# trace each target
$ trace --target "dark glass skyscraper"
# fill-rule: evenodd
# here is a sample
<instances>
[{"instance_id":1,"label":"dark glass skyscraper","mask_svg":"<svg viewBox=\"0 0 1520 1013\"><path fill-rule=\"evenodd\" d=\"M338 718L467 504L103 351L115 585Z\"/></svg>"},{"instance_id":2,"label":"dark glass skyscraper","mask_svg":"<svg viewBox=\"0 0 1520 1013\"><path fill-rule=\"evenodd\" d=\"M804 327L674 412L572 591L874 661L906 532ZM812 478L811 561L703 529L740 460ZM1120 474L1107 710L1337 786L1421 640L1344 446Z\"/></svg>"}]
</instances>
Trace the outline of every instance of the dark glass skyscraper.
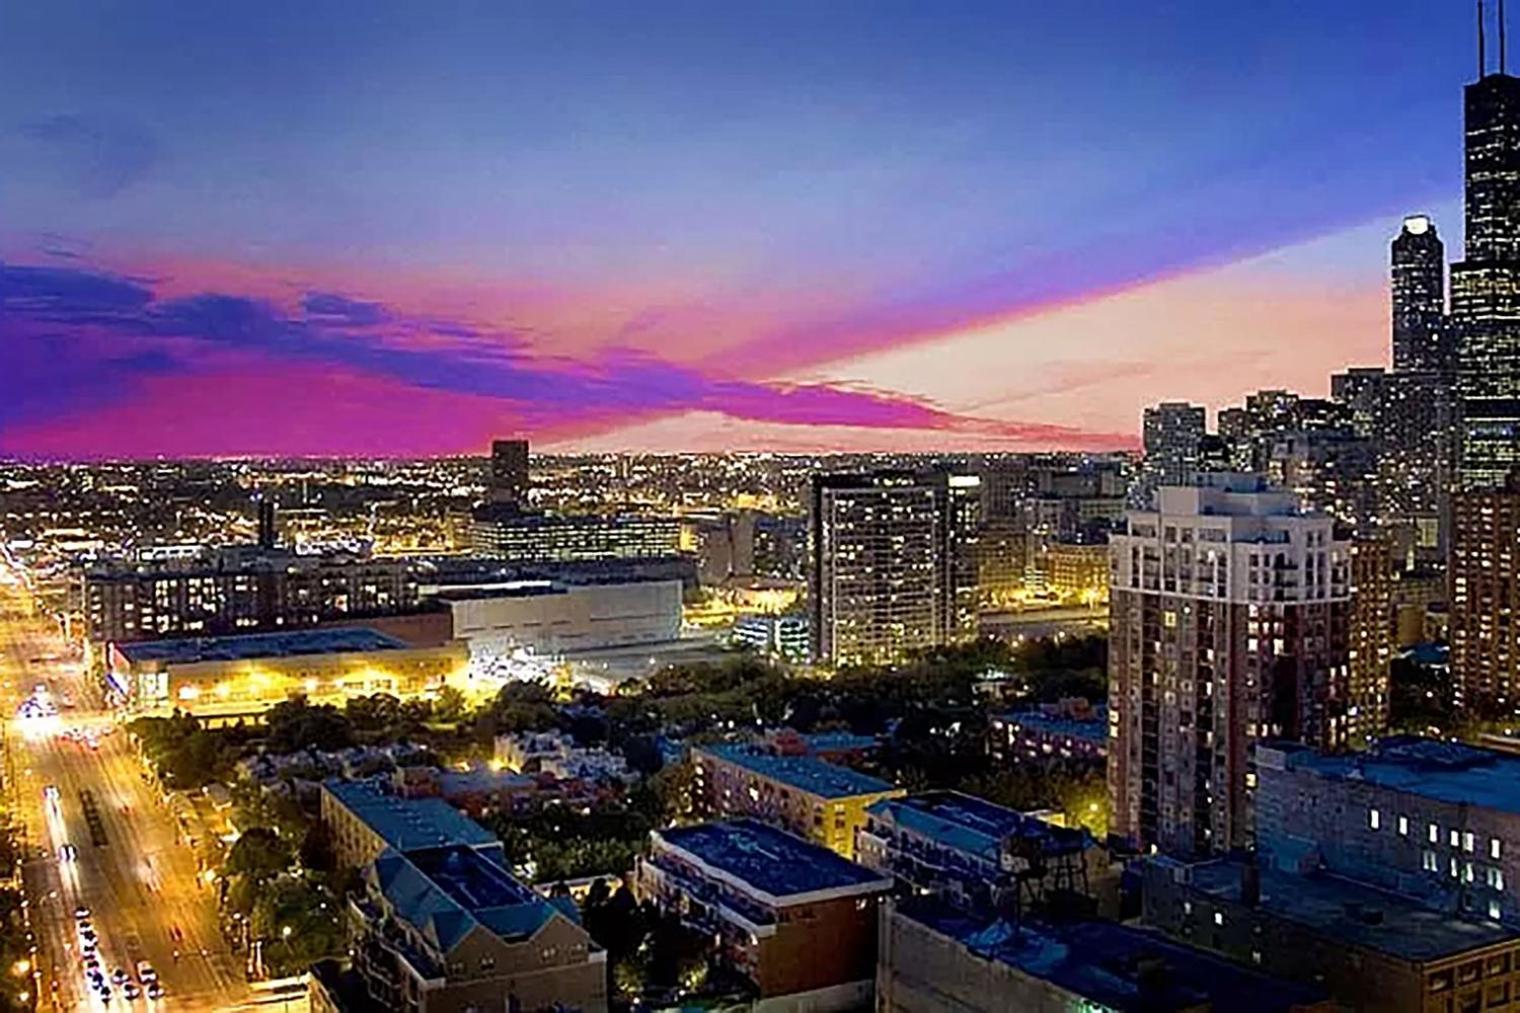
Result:
<instances>
[{"instance_id":1,"label":"dark glass skyscraper","mask_svg":"<svg viewBox=\"0 0 1520 1013\"><path fill-rule=\"evenodd\" d=\"M1445 316L1445 249L1433 222L1423 214L1405 218L1401 231L1391 245L1392 340L1393 366L1396 371L1428 371L1448 373L1454 369L1453 351Z\"/></svg>"},{"instance_id":2,"label":"dark glass skyscraper","mask_svg":"<svg viewBox=\"0 0 1520 1013\"><path fill-rule=\"evenodd\" d=\"M1459 483L1465 488L1488 488L1501 484L1510 468L1520 463L1520 78L1500 73L1484 75L1465 89L1465 202L1466 236L1465 260L1452 267L1452 315L1458 338L1457 387L1460 402Z\"/></svg>"}]
</instances>

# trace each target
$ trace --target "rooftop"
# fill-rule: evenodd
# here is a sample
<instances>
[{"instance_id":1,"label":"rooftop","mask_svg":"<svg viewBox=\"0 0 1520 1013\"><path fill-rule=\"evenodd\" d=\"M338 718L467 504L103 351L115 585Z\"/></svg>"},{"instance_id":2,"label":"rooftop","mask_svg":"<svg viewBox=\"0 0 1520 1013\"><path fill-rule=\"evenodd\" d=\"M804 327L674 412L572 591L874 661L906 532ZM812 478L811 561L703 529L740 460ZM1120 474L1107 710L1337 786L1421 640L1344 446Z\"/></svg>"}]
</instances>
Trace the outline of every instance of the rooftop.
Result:
<instances>
[{"instance_id":1,"label":"rooftop","mask_svg":"<svg viewBox=\"0 0 1520 1013\"><path fill-rule=\"evenodd\" d=\"M1002 852L1002 842L1010 838L1038 841L1043 854L1059 854L1081 849L1091 842L1084 831L1058 827L1034 816L1024 814L976 797L956 792L937 791L878 801L867 810L873 819L889 821L902 828L930 838L947 847L997 862Z\"/></svg>"},{"instance_id":2,"label":"rooftop","mask_svg":"<svg viewBox=\"0 0 1520 1013\"><path fill-rule=\"evenodd\" d=\"M915 903L898 907L901 914L961 943L974 953L1004 963L1114 1011L1158 1013L1190 1009L1206 1003L1231 1013L1282 1013L1326 999L1323 992L1313 987L1293 984L1239 967L1224 960L1170 942L1154 934L1114 923L1092 922L1056 929L1026 924L1018 928L1002 920L988 923L931 904Z\"/></svg>"},{"instance_id":3,"label":"rooftop","mask_svg":"<svg viewBox=\"0 0 1520 1013\"><path fill-rule=\"evenodd\" d=\"M1386 789L1453 804L1466 804L1520 814L1520 756L1446 741L1403 736L1384 739L1374 748L1362 753L1332 755L1293 745L1277 745L1259 752L1266 768L1276 765L1292 770L1309 770L1324 778L1365 782Z\"/></svg>"},{"instance_id":4,"label":"rooftop","mask_svg":"<svg viewBox=\"0 0 1520 1013\"><path fill-rule=\"evenodd\" d=\"M891 792L895 790L891 783L809 756L780 756L748 744L732 743L702 746L696 749L740 766L754 773L805 792L827 798L842 798Z\"/></svg>"},{"instance_id":5,"label":"rooftop","mask_svg":"<svg viewBox=\"0 0 1520 1013\"><path fill-rule=\"evenodd\" d=\"M373 785L365 782L331 780L324 783L324 789L378 833L390 847L402 853L448 845L461 845L473 848L499 846L498 838L440 798L406 799L384 793Z\"/></svg>"},{"instance_id":6,"label":"rooftop","mask_svg":"<svg viewBox=\"0 0 1520 1013\"><path fill-rule=\"evenodd\" d=\"M1049 714L1039 710L1025 710L998 715L998 720L1032 730L1038 730L1049 735L1062 736L1104 744L1108 738L1107 715L1107 706L1100 705L1092 709L1092 717L1085 719L1078 719L1063 715Z\"/></svg>"},{"instance_id":7,"label":"rooftop","mask_svg":"<svg viewBox=\"0 0 1520 1013\"><path fill-rule=\"evenodd\" d=\"M418 851L404 855L389 850L376 859L370 876L399 916L413 925L442 953L447 954L479 924L506 940L528 938L561 910L515 879L495 856L471 848L455 846Z\"/></svg>"},{"instance_id":8,"label":"rooftop","mask_svg":"<svg viewBox=\"0 0 1520 1013\"><path fill-rule=\"evenodd\" d=\"M892 880L843 858L831 850L755 820L742 819L657 830L657 838L709 872L780 901L828 891L855 893L889 890Z\"/></svg>"},{"instance_id":9,"label":"rooftop","mask_svg":"<svg viewBox=\"0 0 1520 1013\"><path fill-rule=\"evenodd\" d=\"M1303 875L1262 867L1260 871L1260 907L1274 915L1311 928L1324 936L1409 960L1430 960L1453 956L1475 948L1515 939L1518 934L1495 922L1461 918L1375 888L1324 873ZM1199 892L1239 903L1245 863L1237 859L1220 859L1181 868Z\"/></svg>"},{"instance_id":10,"label":"rooftop","mask_svg":"<svg viewBox=\"0 0 1520 1013\"><path fill-rule=\"evenodd\" d=\"M403 641L366 627L343 627L218 637L150 641L116 644L117 648L131 663L162 662L184 664L208 661L225 661L321 654L370 652L408 648Z\"/></svg>"}]
</instances>

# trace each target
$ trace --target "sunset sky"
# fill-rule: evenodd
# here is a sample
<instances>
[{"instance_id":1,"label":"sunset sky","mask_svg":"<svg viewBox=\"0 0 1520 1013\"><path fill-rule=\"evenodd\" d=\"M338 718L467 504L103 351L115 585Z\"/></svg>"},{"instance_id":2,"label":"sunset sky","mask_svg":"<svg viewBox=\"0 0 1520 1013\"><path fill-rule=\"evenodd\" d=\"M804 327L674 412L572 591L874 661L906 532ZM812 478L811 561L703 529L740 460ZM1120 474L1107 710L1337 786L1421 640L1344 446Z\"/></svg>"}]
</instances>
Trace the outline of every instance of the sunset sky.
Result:
<instances>
[{"instance_id":1,"label":"sunset sky","mask_svg":"<svg viewBox=\"0 0 1520 1013\"><path fill-rule=\"evenodd\" d=\"M1386 246L1405 212L1432 212L1454 258L1460 253L1461 85L1474 77L1473 23L1465 6L1418 0L1309 4L1296 0L1047 3L855 2L737 4L432 2L48 3L0 4L0 456L79 457L211 454L425 454L484 450L491 436L524 433L545 449L1011 449L1131 447L1143 405L1167 398L1226 404L1261 386L1326 393L1330 371L1387 357Z\"/></svg>"}]
</instances>

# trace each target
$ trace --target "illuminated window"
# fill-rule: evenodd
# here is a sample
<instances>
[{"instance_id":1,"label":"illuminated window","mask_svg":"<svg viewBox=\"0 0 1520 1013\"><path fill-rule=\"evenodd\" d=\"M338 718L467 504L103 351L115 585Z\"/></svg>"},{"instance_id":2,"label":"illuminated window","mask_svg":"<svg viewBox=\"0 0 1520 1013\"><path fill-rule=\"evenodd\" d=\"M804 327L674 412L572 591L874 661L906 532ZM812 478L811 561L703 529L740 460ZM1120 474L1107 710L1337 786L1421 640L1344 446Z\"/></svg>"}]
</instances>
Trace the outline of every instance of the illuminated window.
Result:
<instances>
[{"instance_id":1,"label":"illuminated window","mask_svg":"<svg viewBox=\"0 0 1520 1013\"><path fill-rule=\"evenodd\" d=\"M1381 823L1381 818L1380 811L1374 807L1368 810L1368 824L1370 829L1375 831L1380 829Z\"/></svg>"}]
</instances>

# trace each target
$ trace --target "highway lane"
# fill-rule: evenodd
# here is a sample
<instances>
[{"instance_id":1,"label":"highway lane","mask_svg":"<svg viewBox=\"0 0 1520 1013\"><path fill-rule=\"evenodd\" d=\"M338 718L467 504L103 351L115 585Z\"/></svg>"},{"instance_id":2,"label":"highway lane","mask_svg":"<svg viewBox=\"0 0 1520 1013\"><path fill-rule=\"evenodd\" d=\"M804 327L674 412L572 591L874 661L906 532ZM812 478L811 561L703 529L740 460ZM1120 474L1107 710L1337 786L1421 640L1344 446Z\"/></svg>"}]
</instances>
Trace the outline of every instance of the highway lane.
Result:
<instances>
[{"instance_id":1,"label":"highway lane","mask_svg":"<svg viewBox=\"0 0 1520 1013\"><path fill-rule=\"evenodd\" d=\"M15 797L27 830L29 850L24 872L39 944L40 986L44 1009L104 1009L86 987L73 914L76 905L90 907L103 967L131 969L144 958L157 969L168 993L162 1002L132 1004L172 1010L214 1010L245 1004L251 993L243 978L241 957L230 953L217 928L214 887L203 880L190 847L178 840L177 826L149 783L123 729L112 729L112 716L97 709L63 710L57 718L8 720L7 739L14 751ZM35 613L24 587L0 583L0 707L9 716L38 683L47 686L53 698L90 702L78 659L72 659L53 622ZM99 747L64 739L59 733L70 727L89 730ZM101 843L95 843L86 814L86 799L93 799ZM58 858L63 844L72 844L77 855L71 862ZM125 1008L120 988L113 988L112 1009ZM44 796L49 784L59 789L56 804Z\"/></svg>"}]
</instances>

